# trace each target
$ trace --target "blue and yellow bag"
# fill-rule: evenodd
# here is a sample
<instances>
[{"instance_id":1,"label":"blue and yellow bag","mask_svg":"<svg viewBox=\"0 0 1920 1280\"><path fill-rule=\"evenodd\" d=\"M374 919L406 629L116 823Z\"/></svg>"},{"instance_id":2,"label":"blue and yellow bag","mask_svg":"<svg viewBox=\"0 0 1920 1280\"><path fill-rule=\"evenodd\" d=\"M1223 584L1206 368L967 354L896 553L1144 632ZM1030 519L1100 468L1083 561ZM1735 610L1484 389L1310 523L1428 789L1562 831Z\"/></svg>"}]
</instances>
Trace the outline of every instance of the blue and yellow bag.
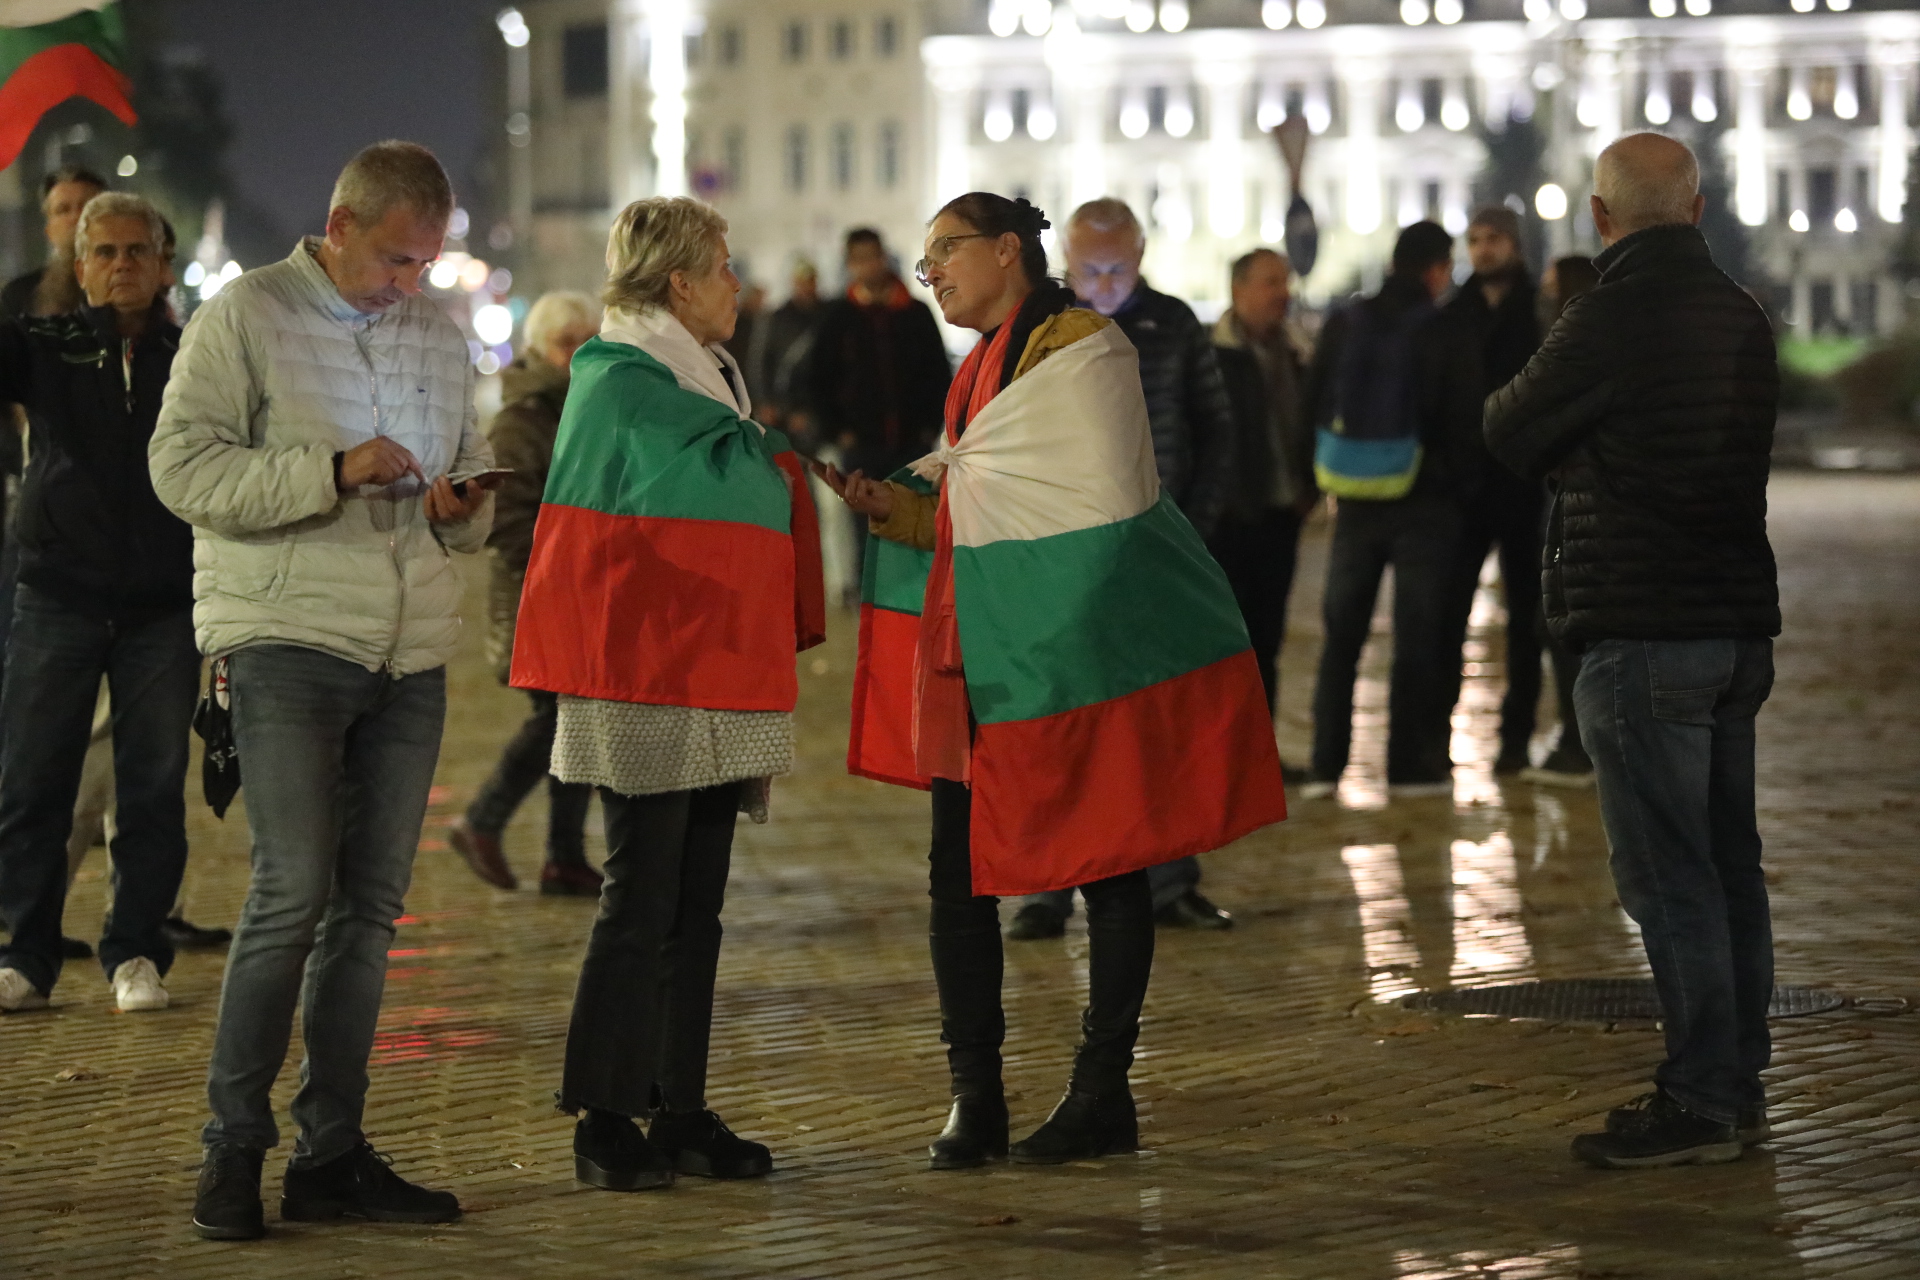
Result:
<instances>
[{"instance_id":1,"label":"blue and yellow bag","mask_svg":"<svg viewBox=\"0 0 1920 1280\"><path fill-rule=\"evenodd\" d=\"M1393 318L1380 318L1371 298L1354 305L1346 312L1347 330L1333 389L1331 412L1316 429L1315 472L1320 488L1341 498L1384 501L1405 497L1417 477L1422 460L1415 366L1416 331L1436 312L1431 303L1410 307Z\"/></svg>"}]
</instances>

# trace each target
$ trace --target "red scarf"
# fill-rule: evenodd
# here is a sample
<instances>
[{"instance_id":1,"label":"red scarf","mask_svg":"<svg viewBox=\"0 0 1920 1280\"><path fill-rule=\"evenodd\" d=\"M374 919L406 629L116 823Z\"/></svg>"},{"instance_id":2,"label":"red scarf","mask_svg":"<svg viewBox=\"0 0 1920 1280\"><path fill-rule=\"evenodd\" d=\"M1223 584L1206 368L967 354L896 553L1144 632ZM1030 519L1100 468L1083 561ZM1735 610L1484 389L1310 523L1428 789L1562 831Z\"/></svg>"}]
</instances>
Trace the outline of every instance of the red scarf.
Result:
<instances>
[{"instance_id":1,"label":"red scarf","mask_svg":"<svg viewBox=\"0 0 1920 1280\"><path fill-rule=\"evenodd\" d=\"M917 766L924 775L963 782L970 781L970 719L954 599L952 523L943 478L937 515L935 559L928 578L915 665L915 747ZM1015 317L1010 315L991 339L976 344L953 379L945 405L945 433L949 445L957 443L963 431L1002 388Z\"/></svg>"}]
</instances>

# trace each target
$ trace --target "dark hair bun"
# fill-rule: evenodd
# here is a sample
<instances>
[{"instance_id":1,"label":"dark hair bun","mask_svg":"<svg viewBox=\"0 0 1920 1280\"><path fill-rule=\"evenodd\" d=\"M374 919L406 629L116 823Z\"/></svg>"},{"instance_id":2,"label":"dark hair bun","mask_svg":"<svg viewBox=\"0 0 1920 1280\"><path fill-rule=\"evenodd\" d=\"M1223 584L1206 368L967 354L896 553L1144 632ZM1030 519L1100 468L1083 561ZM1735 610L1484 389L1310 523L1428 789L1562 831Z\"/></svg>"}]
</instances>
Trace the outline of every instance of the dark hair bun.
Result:
<instances>
[{"instance_id":1,"label":"dark hair bun","mask_svg":"<svg viewBox=\"0 0 1920 1280\"><path fill-rule=\"evenodd\" d=\"M1023 197L1014 200L1015 216L1020 224L1018 229L1022 234L1035 236L1052 225L1043 212Z\"/></svg>"}]
</instances>

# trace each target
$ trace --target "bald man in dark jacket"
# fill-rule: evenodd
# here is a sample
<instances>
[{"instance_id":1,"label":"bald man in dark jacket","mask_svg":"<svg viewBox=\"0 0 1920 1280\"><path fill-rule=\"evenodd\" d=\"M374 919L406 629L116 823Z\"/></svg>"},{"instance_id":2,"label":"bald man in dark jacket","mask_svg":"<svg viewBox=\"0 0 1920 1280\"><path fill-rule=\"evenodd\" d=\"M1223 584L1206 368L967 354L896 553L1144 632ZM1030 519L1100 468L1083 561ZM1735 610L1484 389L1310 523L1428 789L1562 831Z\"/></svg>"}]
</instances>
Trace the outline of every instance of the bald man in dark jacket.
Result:
<instances>
[{"instance_id":1,"label":"bald man in dark jacket","mask_svg":"<svg viewBox=\"0 0 1920 1280\"><path fill-rule=\"evenodd\" d=\"M1543 581L1550 628L1583 656L1575 693L1585 747L1593 758L1619 899L1640 927L1663 1009L1667 1058L1655 1074L1656 1091L1609 1116L1606 1132L1577 1137L1573 1154L1593 1166L1623 1168L1730 1161L1768 1134L1760 1075L1770 1056L1767 1015L1773 980L1770 922L1755 809L1755 722L1773 680L1771 637L1780 631L1775 564L1766 533L1766 489L1778 383L1774 340L1763 310L1714 263L1699 229L1698 165L1680 142L1640 133L1614 142L1597 162L1592 212L1606 249L1595 261L1601 283L1570 305L1521 375L1488 399L1485 430L1492 454L1523 476L1548 478L1554 490Z\"/></svg>"}]
</instances>

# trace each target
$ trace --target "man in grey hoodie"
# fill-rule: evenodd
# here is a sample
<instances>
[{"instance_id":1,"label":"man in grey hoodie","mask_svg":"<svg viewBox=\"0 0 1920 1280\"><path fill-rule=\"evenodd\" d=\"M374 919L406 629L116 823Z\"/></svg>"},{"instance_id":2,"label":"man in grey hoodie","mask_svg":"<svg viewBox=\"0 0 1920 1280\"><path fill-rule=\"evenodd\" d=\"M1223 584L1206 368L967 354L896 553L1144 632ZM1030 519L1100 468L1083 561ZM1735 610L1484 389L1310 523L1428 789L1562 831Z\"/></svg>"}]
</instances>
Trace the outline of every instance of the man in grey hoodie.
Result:
<instances>
[{"instance_id":1,"label":"man in grey hoodie","mask_svg":"<svg viewBox=\"0 0 1920 1280\"><path fill-rule=\"evenodd\" d=\"M285 1059L296 1001L302 1005L306 1057L291 1112L300 1129L280 1200L282 1219L446 1222L460 1216L455 1196L404 1182L366 1141L361 1124L386 962L421 831L445 713L445 667L458 633L461 586L448 552L480 550L491 522L487 493L461 479L492 463L474 418L472 367L463 335L420 290L421 273L439 255L454 202L444 170L424 147L388 141L362 150L340 174L323 237L305 238L285 261L241 275L198 311L185 332L149 452L159 498L194 527L196 641L229 675L233 731L248 803L253 876L226 970L208 1085L212 1111L193 1224L208 1239L253 1239L265 1233L259 1183L265 1149L279 1142L269 1094Z\"/></svg>"}]
</instances>

